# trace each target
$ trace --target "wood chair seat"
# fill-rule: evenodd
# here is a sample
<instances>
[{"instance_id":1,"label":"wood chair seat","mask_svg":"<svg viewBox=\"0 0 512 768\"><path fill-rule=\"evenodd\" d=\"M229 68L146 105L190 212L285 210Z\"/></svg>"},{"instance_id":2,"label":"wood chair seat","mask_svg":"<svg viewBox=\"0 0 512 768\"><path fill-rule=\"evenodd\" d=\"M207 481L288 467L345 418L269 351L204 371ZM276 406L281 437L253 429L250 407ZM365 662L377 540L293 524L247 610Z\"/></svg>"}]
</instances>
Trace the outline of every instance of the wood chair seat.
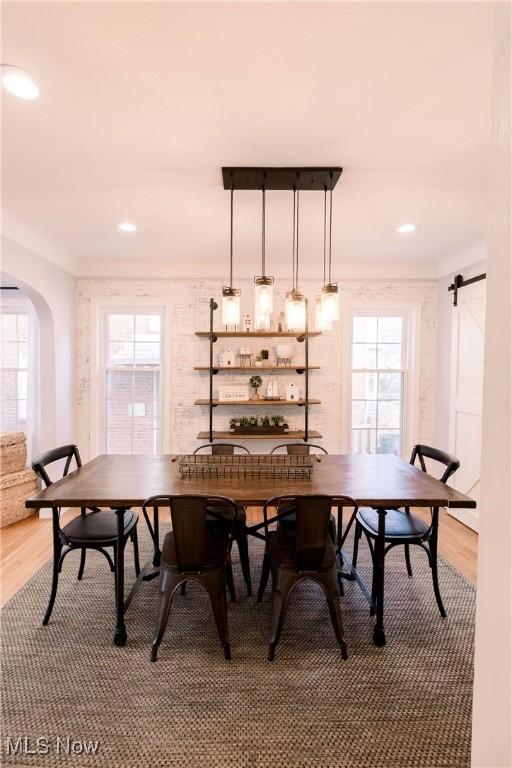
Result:
<instances>
[{"instance_id":1,"label":"wood chair seat","mask_svg":"<svg viewBox=\"0 0 512 768\"><path fill-rule=\"evenodd\" d=\"M93 542L101 542L103 546L112 546L116 544L117 536L117 516L115 511L100 511L77 517L61 528L61 537L66 544L83 545ZM138 522L138 515L131 510L124 512L124 532L127 537Z\"/></svg>"},{"instance_id":2,"label":"wood chair seat","mask_svg":"<svg viewBox=\"0 0 512 768\"><path fill-rule=\"evenodd\" d=\"M385 540L388 541L423 539L429 530L431 526L420 518L411 513L408 513L404 510L397 510L389 509L386 514L385 529ZM378 511L368 507L359 508L356 518L357 521L370 536L375 537L378 535Z\"/></svg>"},{"instance_id":3,"label":"wood chair seat","mask_svg":"<svg viewBox=\"0 0 512 768\"><path fill-rule=\"evenodd\" d=\"M289 532L280 531L276 532L269 532L267 543L268 554L271 567L285 568L290 569L299 569L299 560L297 551L295 531ZM316 572L322 573L331 569L336 563L336 553L332 542L330 536L327 536L324 543L324 548L322 560L315 569ZM307 552L301 554L302 561L307 560ZM307 570L302 567L302 570Z\"/></svg>"},{"instance_id":4,"label":"wood chair seat","mask_svg":"<svg viewBox=\"0 0 512 768\"><path fill-rule=\"evenodd\" d=\"M217 569L225 565L229 558L229 554L227 550L229 537L220 532L207 529L205 537L204 559L201 566L201 570ZM179 567L176 546L175 534L171 531L166 534L163 542L161 558L163 564L167 567L177 572L181 572Z\"/></svg>"}]
</instances>

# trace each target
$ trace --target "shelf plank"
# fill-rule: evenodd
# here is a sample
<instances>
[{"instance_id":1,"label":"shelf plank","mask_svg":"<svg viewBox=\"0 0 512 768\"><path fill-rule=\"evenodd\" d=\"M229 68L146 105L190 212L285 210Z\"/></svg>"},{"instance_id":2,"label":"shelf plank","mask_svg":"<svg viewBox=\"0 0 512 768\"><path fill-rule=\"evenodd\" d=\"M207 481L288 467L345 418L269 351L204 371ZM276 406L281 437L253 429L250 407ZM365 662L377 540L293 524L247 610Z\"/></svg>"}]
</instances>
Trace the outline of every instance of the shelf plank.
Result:
<instances>
[{"instance_id":1,"label":"shelf plank","mask_svg":"<svg viewBox=\"0 0 512 768\"><path fill-rule=\"evenodd\" d=\"M254 372L262 372L273 371L286 372L290 373L297 370L305 371L305 364L293 364L290 366L226 366L222 367L213 365L213 369L219 372L231 371ZM194 370L203 371L209 371L209 366L194 366ZM317 365L309 365L307 370L320 370L321 366Z\"/></svg>"},{"instance_id":2,"label":"shelf plank","mask_svg":"<svg viewBox=\"0 0 512 768\"><path fill-rule=\"evenodd\" d=\"M296 430L285 433L279 433L262 435L260 434L238 434L228 431L213 431L213 440L226 440L224 439L244 441L248 439L269 439L273 440L277 439L282 440L297 440L304 439L305 431ZM308 430L308 438L313 439L323 438L320 432L312 430ZM197 439L202 440L209 440L209 431L198 432Z\"/></svg>"},{"instance_id":3,"label":"shelf plank","mask_svg":"<svg viewBox=\"0 0 512 768\"><path fill-rule=\"evenodd\" d=\"M230 406L234 407L243 406L250 406L257 407L262 404L265 405L272 405L277 407L284 406L304 406L305 402L303 399L295 401L288 401L283 399L275 400L261 398L257 400L233 401L225 401L213 400L212 403L215 406ZM206 399L198 399L195 401L195 405L209 405L209 399L205 398ZM321 404L320 400L310 398L308 402L310 404Z\"/></svg>"},{"instance_id":4,"label":"shelf plank","mask_svg":"<svg viewBox=\"0 0 512 768\"><path fill-rule=\"evenodd\" d=\"M215 336L219 337L246 338L264 337L269 338L295 338L305 336L304 332L292 332L262 331L245 331L231 332L214 330L213 332ZM199 337L209 337L210 333L209 331L196 331L195 335ZM322 331L309 331L307 336L312 337L321 335Z\"/></svg>"}]
</instances>

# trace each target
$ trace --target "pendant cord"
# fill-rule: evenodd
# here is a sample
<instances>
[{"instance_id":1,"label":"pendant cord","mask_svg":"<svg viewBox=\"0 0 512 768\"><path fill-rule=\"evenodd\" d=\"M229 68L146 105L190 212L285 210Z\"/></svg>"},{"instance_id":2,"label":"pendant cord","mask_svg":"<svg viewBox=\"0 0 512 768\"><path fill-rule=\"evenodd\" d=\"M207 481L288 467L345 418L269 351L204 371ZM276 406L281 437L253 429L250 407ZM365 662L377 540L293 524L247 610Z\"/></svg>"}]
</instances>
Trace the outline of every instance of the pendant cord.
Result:
<instances>
[{"instance_id":1,"label":"pendant cord","mask_svg":"<svg viewBox=\"0 0 512 768\"><path fill-rule=\"evenodd\" d=\"M265 187L263 184L262 191L262 276L265 277L265 245L266 223L266 207L265 203L266 197Z\"/></svg>"},{"instance_id":2,"label":"pendant cord","mask_svg":"<svg viewBox=\"0 0 512 768\"><path fill-rule=\"evenodd\" d=\"M296 234L296 188L294 185L293 190L293 230L292 253L292 288L295 289L295 250L296 246L295 242Z\"/></svg>"},{"instance_id":3,"label":"pendant cord","mask_svg":"<svg viewBox=\"0 0 512 768\"><path fill-rule=\"evenodd\" d=\"M329 226L329 271L328 269L329 285L331 282L331 272L332 250L332 185L333 175L331 170L330 177L331 181L330 188L330 203Z\"/></svg>"},{"instance_id":4,"label":"pendant cord","mask_svg":"<svg viewBox=\"0 0 512 768\"><path fill-rule=\"evenodd\" d=\"M231 190L230 213L231 220L230 218L230 281L229 285L232 289L233 281L233 216L234 194L234 187L232 181Z\"/></svg>"},{"instance_id":5,"label":"pendant cord","mask_svg":"<svg viewBox=\"0 0 512 768\"><path fill-rule=\"evenodd\" d=\"M327 227L327 187L325 184L324 189L324 231L323 254L323 286L326 282L326 249Z\"/></svg>"},{"instance_id":6,"label":"pendant cord","mask_svg":"<svg viewBox=\"0 0 512 768\"><path fill-rule=\"evenodd\" d=\"M298 291L299 271L299 200L300 202L299 190L297 190L297 208L296 225L297 229L296 240L296 257L295 280L295 290Z\"/></svg>"}]
</instances>

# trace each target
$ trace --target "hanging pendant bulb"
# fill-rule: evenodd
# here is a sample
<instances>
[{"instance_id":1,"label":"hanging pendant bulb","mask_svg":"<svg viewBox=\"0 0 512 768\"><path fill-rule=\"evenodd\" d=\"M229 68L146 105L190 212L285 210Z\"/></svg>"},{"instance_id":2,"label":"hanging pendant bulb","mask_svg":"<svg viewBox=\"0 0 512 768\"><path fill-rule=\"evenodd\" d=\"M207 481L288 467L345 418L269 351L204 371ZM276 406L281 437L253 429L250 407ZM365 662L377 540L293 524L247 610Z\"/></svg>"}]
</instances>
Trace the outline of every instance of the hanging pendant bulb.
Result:
<instances>
[{"instance_id":1,"label":"hanging pendant bulb","mask_svg":"<svg viewBox=\"0 0 512 768\"><path fill-rule=\"evenodd\" d=\"M315 295L315 330L319 331L332 330L332 322L327 321L324 317L324 313L322 312L322 308L321 295Z\"/></svg>"},{"instance_id":2,"label":"hanging pendant bulb","mask_svg":"<svg viewBox=\"0 0 512 768\"><path fill-rule=\"evenodd\" d=\"M240 290L234 289L227 287L223 287L222 292L222 324L224 325L231 326L240 324Z\"/></svg>"},{"instance_id":3,"label":"hanging pendant bulb","mask_svg":"<svg viewBox=\"0 0 512 768\"><path fill-rule=\"evenodd\" d=\"M323 322L328 324L339 320L339 296L337 283L332 281L331 277L332 257L332 173L331 176L330 199L329 228L329 257L328 280L322 288L321 299L321 310Z\"/></svg>"},{"instance_id":4,"label":"hanging pendant bulb","mask_svg":"<svg viewBox=\"0 0 512 768\"><path fill-rule=\"evenodd\" d=\"M298 290L298 260L299 238L299 196L296 188L294 188L293 225L293 245L292 249L293 265L293 286L292 290L286 293L285 302L285 314L287 329L290 331L304 331L306 326L306 303L305 296Z\"/></svg>"},{"instance_id":5,"label":"hanging pendant bulb","mask_svg":"<svg viewBox=\"0 0 512 768\"><path fill-rule=\"evenodd\" d=\"M338 287L336 283L328 283L322 287L321 302L321 306L322 320L327 324L331 324L339 320L339 300Z\"/></svg>"},{"instance_id":6,"label":"hanging pendant bulb","mask_svg":"<svg viewBox=\"0 0 512 768\"><path fill-rule=\"evenodd\" d=\"M265 229L266 223L265 188L263 185L262 192L262 275L254 278L255 286L255 330L270 330L273 310L273 286L274 278L265 275L265 239L266 231Z\"/></svg>"},{"instance_id":7,"label":"hanging pendant bulb","mask_svg":"<svg viewBox=\"0 0 512 768\"><path fill-rule=\"evenodd\" d=\"M306 305L305 296L300 292L295 290L286 293L285 304L285 312L287 328L290 331L305 331L306 313Z\"/></svg>"},{"instance_id":8,"label":"hanging pendant bulb","mask_svg":"<svg viewBox=\"0 0 512 768\"><path fill-rule=\"evenodd\" d=\"M230 222L230 277L229 286L222 287L222 299L221 310L222 324L227 325L240 325L240 289L233 288L233 213L234 188L232 184L231 189Z\"/></svg>"}]
</instances>

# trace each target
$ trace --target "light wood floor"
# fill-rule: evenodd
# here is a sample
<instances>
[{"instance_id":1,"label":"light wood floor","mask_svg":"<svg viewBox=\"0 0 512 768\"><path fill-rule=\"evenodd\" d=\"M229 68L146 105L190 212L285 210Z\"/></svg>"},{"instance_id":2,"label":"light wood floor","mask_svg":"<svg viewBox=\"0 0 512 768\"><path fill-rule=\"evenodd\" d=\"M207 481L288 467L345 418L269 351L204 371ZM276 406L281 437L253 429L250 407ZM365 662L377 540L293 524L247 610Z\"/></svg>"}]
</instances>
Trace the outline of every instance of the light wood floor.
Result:
<instances>
[{"instance_id":1,"label":"light wood floor","mask_svg":"<svg viewBox=\"0 0 512 768\"><path fill-rule=\"evenodd\" d=\"M50 519L42 519L31 517L0 530L0 604L2 605L28 581L51 556L52 550L52 524ZM478 541L477 534L444 512L440 518L439 553L467 578L471 583L476 584L477 551ZM258 522L261 518L261 510L257 508L247 509L247 517L250 522ZM62 516L63 524L78 512L72 510ZM415 510L415 514L423 515L426 520L430 519L429 511Z\"/></svg>"}]
</instances>

